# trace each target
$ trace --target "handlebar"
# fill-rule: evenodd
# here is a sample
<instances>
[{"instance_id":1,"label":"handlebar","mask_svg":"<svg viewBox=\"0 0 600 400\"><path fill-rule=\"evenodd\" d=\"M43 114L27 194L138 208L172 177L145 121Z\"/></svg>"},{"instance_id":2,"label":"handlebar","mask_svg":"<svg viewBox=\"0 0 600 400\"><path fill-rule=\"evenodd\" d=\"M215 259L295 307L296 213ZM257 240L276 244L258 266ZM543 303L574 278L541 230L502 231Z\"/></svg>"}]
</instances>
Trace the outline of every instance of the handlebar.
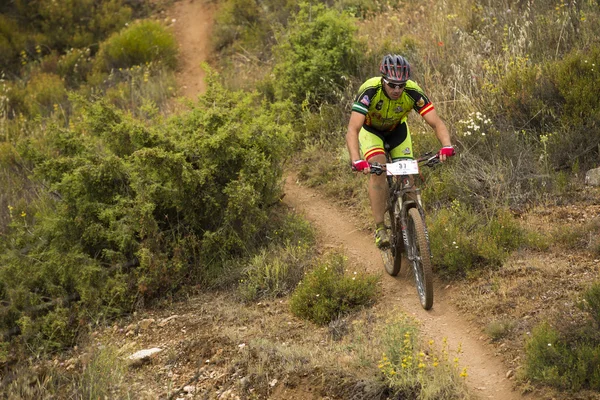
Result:
<instances>
[{"instance_id":1,"label":"handlebar","mask_svg":"<svg viewBox=\"0 0 600 400\"><path fill-rule=\"evenodd\" d=\"M415 160L420 164L432 168L441 163L439 159L439 154L437 153L433 155L433 151L429 151ZM386 165L375 162L376 163L369 163L370 167L370 173L374 174L379 175L386 171Z\"/></svg>"}]
</instances>

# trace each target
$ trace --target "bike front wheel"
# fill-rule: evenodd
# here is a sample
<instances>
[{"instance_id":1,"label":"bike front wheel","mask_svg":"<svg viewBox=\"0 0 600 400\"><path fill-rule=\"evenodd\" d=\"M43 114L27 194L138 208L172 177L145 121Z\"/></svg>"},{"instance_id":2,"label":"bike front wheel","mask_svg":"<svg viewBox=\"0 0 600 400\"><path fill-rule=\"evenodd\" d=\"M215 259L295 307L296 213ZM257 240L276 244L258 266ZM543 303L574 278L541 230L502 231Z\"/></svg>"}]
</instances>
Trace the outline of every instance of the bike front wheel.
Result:
<instances>
[{"instance_id":1,"label":"bike front wheel","mask_svg":"<svg viewBox=\"0 0 600 400\"><path fill-rule=\"evenodd\" d=\"M433 305L433 276L432 269L431 254L424 221L417 208L410 208L408 215L408 239L410 248L408 252L408 255L413 268L415 278L415 282L422 307L426 310L430 310Z\"/></svg>"},{"instance_id":2,"label":"bike front wheel","mask_svg":"<svg viewBox=\"0 0 600 400\"><path fill-rule=\"evenodd\" d=\"M385 269L388 274L392 276L397 276L401 268L401 254L403 250L403 241L400 224L397 216L399 215L396 209L398 206L398 202L394 202L392 206L388 208L384 215L384 223L390 235L390 247L385 249L380 249Z\"/></svg>"}]
</instances>

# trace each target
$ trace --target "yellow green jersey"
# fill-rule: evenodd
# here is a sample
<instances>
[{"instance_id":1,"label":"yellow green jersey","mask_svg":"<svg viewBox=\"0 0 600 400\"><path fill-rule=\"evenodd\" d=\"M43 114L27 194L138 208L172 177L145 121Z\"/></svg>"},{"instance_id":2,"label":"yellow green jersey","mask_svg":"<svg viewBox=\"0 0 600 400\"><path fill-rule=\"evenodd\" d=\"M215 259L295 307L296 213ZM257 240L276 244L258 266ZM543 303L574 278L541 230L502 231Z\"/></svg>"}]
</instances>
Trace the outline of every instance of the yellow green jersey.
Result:
<instances>
[{"instance_id":1,"label":"yellow green jersey","mask_svg":"<svg viewBox=\"0 0 600 400\"><path fill-rule=\"evenodd\" d=\"M434 109L433 105L420 87L414 81L410 80L406 81L406 86L401 95L396 101L389 98L382 87L383 83L381 77L373 77L363 83L353 104L352 110L362 114L366 116L363 127L369 132L381 134L392 131L402 122L406 120L408 113L413 109L422 116Z\"/></svg>"}]
</instances>

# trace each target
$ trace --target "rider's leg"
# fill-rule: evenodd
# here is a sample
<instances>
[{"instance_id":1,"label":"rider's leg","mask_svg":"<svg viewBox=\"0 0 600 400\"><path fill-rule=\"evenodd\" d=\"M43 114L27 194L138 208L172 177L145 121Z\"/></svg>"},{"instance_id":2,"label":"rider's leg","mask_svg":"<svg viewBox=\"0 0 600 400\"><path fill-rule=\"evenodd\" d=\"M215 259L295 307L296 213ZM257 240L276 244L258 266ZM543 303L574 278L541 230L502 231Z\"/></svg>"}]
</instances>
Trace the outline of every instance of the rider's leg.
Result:
<instances>
[{"instance_id":1,"label":"rider's leg","mask_svg":"<svg viewBox=\"0 0 600 400\"><path fill-rule=\"evenodd\" d=\"M376 226L383 224L387 198L388 194L388 186L385 174L378 175L374 174L371 174L369 179L368 190L371 207L372 212ZM370 163L377 162L384 165L386 161L385 155L380 154L369 159Z\"/></svg>"},{"instance_id":2,"label":"rider's leg","mask_svg":"<svg viewBox=\"0 0 600 400\"><path fill-rule=\"evenodd\" d=\"M388 188L385 174L380 175L372 174L369 176L368 190L372 213L376 224L375 238L377 246L382 248L389 246L389 238L383 222L387 196ZM369 132L362 128L359 134L359 141L361 149L361 153L366 160L372 163L377 162L383 165L386 161L383 139L377 135Z\"/></svg>"}]
</instances>

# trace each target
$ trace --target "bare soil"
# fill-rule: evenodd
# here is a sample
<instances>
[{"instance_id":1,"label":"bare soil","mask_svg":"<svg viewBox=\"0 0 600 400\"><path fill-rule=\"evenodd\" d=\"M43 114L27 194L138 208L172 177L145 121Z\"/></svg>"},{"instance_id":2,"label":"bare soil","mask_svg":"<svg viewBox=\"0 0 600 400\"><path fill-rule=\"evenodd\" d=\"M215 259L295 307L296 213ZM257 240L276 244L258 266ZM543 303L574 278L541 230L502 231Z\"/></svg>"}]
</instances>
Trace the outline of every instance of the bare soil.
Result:
<instances>
[{"instance_id":1,"label":"bare soil","mask_svg":"<svg viewBox=\"0 0 600 400\"><path fill-rule=\"evenodd\" d=\"M180 69L177 75L177 80L181 89L181 94L192 99L205 90L205 73L201 66L203 62L207 62L210 55L210 42L215 4L202 0L181 0L175 2L167 14L171 19L175 33L179 43L180 57Z\"/></svg>"}]
</instances>

